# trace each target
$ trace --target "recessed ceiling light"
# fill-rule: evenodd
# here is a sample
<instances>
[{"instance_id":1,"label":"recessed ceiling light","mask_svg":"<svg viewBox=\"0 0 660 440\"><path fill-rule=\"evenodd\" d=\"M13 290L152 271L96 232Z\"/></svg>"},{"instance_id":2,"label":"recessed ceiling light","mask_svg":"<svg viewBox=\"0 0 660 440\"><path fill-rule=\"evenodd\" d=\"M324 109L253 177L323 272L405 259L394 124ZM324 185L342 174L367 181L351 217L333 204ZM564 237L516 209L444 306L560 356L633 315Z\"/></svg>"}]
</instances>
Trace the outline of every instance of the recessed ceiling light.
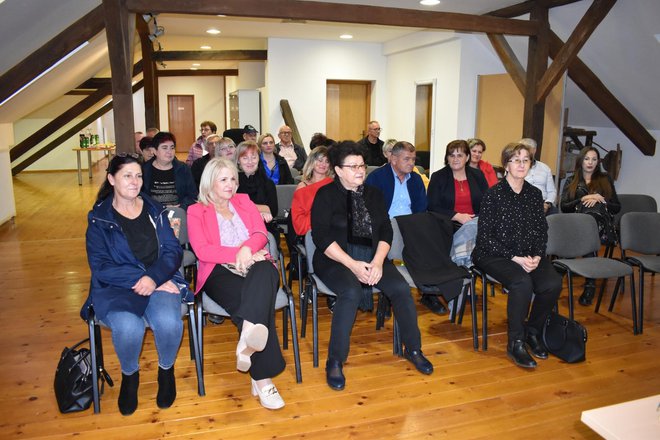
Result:
<instances>
[{"instance_id":1,"label":"recessed ceiling light","mask_svg":"<svg viewBox=\"0 0 660 440\"><path fill-rule=\"evenodd\" d=\"M208 45L202 45L201 47L200 45L200 49L205 50L210 50L212 47Z\"/></svg>"},{"instance_id":2,"label":"recessed ceiling light","mask_svg":"<svg viewBox=\"0 0 660 440\"><path fill-rule=\"evenodd\" d=\"M340 38L343 39L352 39L353 37L352 35L348 34L344 34L340 35Z\"/></svg>"},{"instance_id":3,"label":"recessed ceiling light","mask_svg":"<svg viewBox=\"0 0 660 440\"><path fill-rule=\"evenodd\" d=\"M421 0L420 3L421 5L428 6L434 6L439 4L442 2L439 0Z\"/></svg>"},{"instance_id":4,"label":"recessed ceiling light","mask_svg":"<svg viewBox=\"0 0 660 440\"><path fill-rule=\"evenodd\" d=\"M217 17L226 17L226 15L222 14L217 14Z\"/></svg>"},{"instance_id":5,"label":"recessed ceiling light","mask_svg":"<svg viewBox=\"0 0 660 440\"><path fill-rule=\"evenodd\" d=\"M191 67L190 70L197 71L195 70L199 70L195 67Z\"/></svg>"},{"instance_id":6,"label":"recessed ceiling light","mask_svg":"<svg viewBox=\"0 0 660 440\"><path fill-rule=\"evenodd\" d=\"M198 67L202 64L198 63L193 63L192 66L194 67Z\"/></svg>"},{"instance_id":7,"label":"recessed ceiling light","mask_svg":"<svg viewBox=\"0 0 660 440\"><path fill-rule=\"evenodd\" d=\"M208 34L215 35L220 34L221 32L220 30L213 28L211 28L206 31Z\"/></svg>"}]
</instances>

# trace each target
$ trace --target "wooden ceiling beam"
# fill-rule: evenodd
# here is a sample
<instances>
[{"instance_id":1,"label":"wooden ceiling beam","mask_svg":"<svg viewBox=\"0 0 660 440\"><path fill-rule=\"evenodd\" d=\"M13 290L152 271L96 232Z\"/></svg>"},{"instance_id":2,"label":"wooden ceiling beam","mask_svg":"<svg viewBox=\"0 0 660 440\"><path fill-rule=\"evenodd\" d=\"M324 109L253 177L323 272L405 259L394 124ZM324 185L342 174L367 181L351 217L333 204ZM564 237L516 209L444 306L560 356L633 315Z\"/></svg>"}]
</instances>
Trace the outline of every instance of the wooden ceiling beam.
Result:
<instances>
[{"instance_id":1,"label":"wooden ceiling beam","mask_svg":"<svg viewBox=\"0 0 660 440\"><path fill-rule=\"evenodd\" d=\"M267 61L267 50L219 50L217 51L162 51L154 52L153 57L154 61L160 62L171 61Z\"/></svg>"},{"instance_id":2,"label":"wooden ceiling beam","mask_svg":"<svg viewBox=\"0 0 660 440\"><path fill-rule=\"evenodd\" d=\"M104 26L102 6L99 6L74 23L13 67L0 77L0 102L4 101L76 48L102 31Z\"/></svg>"},{"instance_id":3,"label":"wooden ceiling beam","mask_svg":"<svg viewBox=\"0 0 660 440\"><path fill-rule=\"evenodd\" d=\"M515 20L497 17L444 12L424 11L400 8L291 0L181 0L177 1L165 0L125 0L127 8L132 12L144 14L152 12L167 13L216 15L221 14L230 16L310 20L336 22L451 30L466 32L479 32L531 36L537 33L537 23L525 20Z\"/></svg>"},{"instance_id":4,"label":"wooden ceiling beam","mask_svg":"<svg viewBox=\"0 0 660 440\"><path fill-rule=\"evenodd\" d=\"M165 77L186 76L190 77L199 76L238 76L239 72L238 69L200 69L196 70L184 69L171 69L167 70L157 70L157 77Z\"/></svg>"},{"instance_id":5,"label":"wooden ceiling beam","mask_svg":"<svg viewBox=\"0 0 660 440\"><path fill-rule=\"evenodd\" d=\"M526 73L511 47L508 43L503 35L491 34L487 34L488 37L493 47L503 64L507 72L511 77L514 83L523 96L525 95L526 87Z\"/></svg>"},{"instance_id":6,"label":"wooden ceiling beam","mask_svg":"<svg viewBox=\"0 0 660 440\"><path fill-rule=\"evenodd\" d=\"M576 56L568 67L568 75L576 84L594 103L639 149L642 153L648 156L654 156L656 147L656 141L646 129L608 89L588 66ZM564 43L554 32L550 32L549 45L549 54L552 59L558 55Z\"/></svg>"},{"instance_id":7,"label":"wooden ceiling beam","mask_svg":"<svg viewBox=\"0 0 660 440\"><path fill-rule=\"evenodd\" d=\"M160 127L159 118L159 103L158 82L156 74L156 65L153 59L153 44L149 37L150 33L148 24L144 19L142 15L136 15L136 26L140 40L142 57L144 88L143 98L144 104L144 118L146 127Z\"/></svg>"},{"instance_id":8,"label":"wooden ceiling beam","mask_svg":"<svg viewBox=\"0 0 660 440\"><path fill-rule=\"evenodd\" d=\"M616 0L595 0L592 4L573 31L569 38L557 54L549 68L546 71L537 86L537 91L536 100L539 102L545 99L559 80L566 70L571 61L576 58L578 53L596 28L602 21L609 12L616 2Z\"/></svg>"},{"instance_id":9,"label":"wooden ceiling beam","mask_svg":"<svg viewBox=\"0 0 660 440\"><path fill-rule=\"evenodd\" d=\"M556 7L577 2L582 0L530 0L518 4L492 11L485 15L504 18L509 18L518 17L522 15L530 13L533 7L538 4L543 4L545 7L550 9Z\"/></svg>"}]
</instances>

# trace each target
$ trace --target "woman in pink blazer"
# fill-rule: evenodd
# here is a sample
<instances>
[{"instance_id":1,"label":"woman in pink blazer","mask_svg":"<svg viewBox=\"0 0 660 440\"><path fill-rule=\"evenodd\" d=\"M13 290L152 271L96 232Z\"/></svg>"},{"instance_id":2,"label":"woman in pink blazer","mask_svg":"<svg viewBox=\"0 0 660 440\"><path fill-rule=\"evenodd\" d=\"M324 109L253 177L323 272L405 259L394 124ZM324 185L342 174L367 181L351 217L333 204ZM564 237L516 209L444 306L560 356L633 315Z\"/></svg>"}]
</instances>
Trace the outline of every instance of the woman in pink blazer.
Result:
<instances>
[{"instance_id":1,"label":"woman in pink blazer","mask_svg":"<svg viewBox=\"0 0 660 440\"><path fill-rule=\"evenodd\" d=\"M255 204L244 194L236 194L238 183L238 171L233 163L221 158L214 158L208 163L203 172L200 184L199 202L188 208L188 225L190 242L199 261L197 292L203 290L216 302L228 311L241 334L236 349L238 371L250 372L253 396L258 396L262 405L269 409L279 409L285 405L271 379L282 372L285 366L278 339L275 324L275 300L279 286L279 274L265 248L268 240L264 222Z\"/></svg>"}]
</instances>

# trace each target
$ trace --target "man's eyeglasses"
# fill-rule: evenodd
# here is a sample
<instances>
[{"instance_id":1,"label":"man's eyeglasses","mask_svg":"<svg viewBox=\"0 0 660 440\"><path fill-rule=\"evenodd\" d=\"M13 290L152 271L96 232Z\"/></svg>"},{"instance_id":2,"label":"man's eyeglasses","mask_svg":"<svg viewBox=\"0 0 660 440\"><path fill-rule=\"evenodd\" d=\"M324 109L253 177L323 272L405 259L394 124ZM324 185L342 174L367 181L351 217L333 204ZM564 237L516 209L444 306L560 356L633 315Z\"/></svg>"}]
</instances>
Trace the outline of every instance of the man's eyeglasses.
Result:
<instances>
[{"instance_id":1,"label":"man's eyeglasses","mask_svg":"<svg viewBox=\"0 0 660 440\"><path fill-rule=\"evenodd\" d=\"M347 164L339 166L342 168L348 168L352 170L354 172L361 170L365 170L367 169L367 165L365 164Z\"/></svg>"},{"instance_id":2,"label":"man's eyeglasses","mask_svg":"<svg viewBox=\"0 0 660 440\"><path fill-rule=\"evenodd\" d=\"M115 155L118 157L123 158L130 157L135 159L139 159L140 155L136 153L135 153L120 152Z\"/></svg>"},{"instance_id":3,"label":"man's eyeglasses","mask_svg":"<svg viewBox=\"0 0 660 440\"><path fill-rule=\"evenodd\" d=\"M383 129L379 127L380 128L370 128L369 130L377 131L379 132Z\"/></svg>"},{"instance_id":4,"label":"man's eyeglasses","mask_svg":"<svg viewBox=\"0 0 660 440\"><path fill-rule=\"evenodd\" d=\"M290 135L293 133L289 131L284 131L279 133L281 135Z\"/></svg>"}]
</instances>

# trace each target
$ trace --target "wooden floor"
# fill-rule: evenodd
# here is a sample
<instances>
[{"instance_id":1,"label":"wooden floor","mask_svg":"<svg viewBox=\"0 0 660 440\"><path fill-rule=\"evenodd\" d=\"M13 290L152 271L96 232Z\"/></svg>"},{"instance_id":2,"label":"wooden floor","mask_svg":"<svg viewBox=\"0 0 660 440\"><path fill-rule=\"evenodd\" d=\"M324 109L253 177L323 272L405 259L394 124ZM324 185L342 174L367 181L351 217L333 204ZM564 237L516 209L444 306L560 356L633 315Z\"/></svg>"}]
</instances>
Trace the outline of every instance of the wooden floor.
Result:
<instances>
[{"instance_id":1,"label":"wooden floor","mask_svg":"<svg viewBox=\"0 0 660 440\"><path fill-rule=\"evenodd\" d=\"M230 323L205 328L205 365L206 397L197 396L195 372L186 343L182 344L176 367L178 397L172 408L160 411L155 404L157 362L152 336L148 334L141 360L142 369L138 411L130 417L120 416L116 404L121 374L107 331L103 334L107 367L117 384L102 397L102 414L94 415L92 411L66 415L59 414L52 390L53 375L62 348L86 337L86 328L78 314L87 293L89 278L84 239L86 217L103 174L98 168L94 180L78 186L75 172L23 173L13 180L18 214L14 222L0 226L0 291L5 304L0 310L3 333L0 342L0 439L71 438L124 439L171 438L214 439L244 438L451 438L456 439L599 438L579 420L581 411L660 393L660 302L652 293L660 288L659 276L648 281L644 335L632 336L628 295L617 301L614 313L576 306L577 317L589 330L587 362L570 366L551 357L532 372L514 367L505 355L505 297L499 293L490 302L490 327L489 350L476 352L472 348L468 308L463 326L448 324L446 316L436 316L418 307L424 351L436 367L432 376L418 375L406 361L391 355L391 321L377 333L373 314L359 314L353 334L351 354L345 369L348 384L344 392L331 391L325 383L323 368L312 368L311 336L301 341L303 384L296 384L291 350L284 352L289 366L275 381L287 405L282 411L265 411L250 394L249 377L235 370L236 331ZM324 307L320 319L321 363L325 360L330 318Z\"/></svg>"}]
</instances>

